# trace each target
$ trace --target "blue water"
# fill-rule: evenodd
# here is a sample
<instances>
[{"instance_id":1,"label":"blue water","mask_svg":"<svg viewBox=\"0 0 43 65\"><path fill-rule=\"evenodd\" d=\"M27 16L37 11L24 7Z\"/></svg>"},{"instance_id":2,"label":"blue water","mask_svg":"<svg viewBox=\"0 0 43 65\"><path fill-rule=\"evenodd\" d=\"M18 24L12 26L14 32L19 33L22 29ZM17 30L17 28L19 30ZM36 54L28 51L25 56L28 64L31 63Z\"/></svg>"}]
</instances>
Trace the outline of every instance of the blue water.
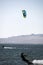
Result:
<instances>
[{"instance_id":1,"label":"blue water","mask_svg":"<svg viewBox=\"0 0 43 65\"><path fill-rule=\"evenodd\" d=\"M22 52L26 54L27 54L27 58L32 61L32 60L37 59L41 59L39 60L43 59L43 45L36 45L24 44L0 44L0 65L27 65L23 60L22 62L21 56L20 56ZM2 46L4 45L6 47L12 47L12 49L4 49Z\"/></svg>"}]
</instances>

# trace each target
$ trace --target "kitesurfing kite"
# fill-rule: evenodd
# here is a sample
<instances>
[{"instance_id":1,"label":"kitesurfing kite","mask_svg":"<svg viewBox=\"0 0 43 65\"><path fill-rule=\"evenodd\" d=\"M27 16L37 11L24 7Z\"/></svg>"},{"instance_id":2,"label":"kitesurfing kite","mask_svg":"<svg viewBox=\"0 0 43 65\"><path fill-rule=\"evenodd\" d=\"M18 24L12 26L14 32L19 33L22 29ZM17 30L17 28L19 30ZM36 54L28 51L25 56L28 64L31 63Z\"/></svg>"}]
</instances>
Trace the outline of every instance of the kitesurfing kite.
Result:
<instances>
[{"instance_id":1,"label":"kitesurfing kite","mask_svg":"<svg viewBox=\"0 0 43 65\"><path fill-rule=\"evenodd\" d=\"M26 10L22 10L23 17L26 18L27 14L26 15Z\"/></svg>"}]
</instances>

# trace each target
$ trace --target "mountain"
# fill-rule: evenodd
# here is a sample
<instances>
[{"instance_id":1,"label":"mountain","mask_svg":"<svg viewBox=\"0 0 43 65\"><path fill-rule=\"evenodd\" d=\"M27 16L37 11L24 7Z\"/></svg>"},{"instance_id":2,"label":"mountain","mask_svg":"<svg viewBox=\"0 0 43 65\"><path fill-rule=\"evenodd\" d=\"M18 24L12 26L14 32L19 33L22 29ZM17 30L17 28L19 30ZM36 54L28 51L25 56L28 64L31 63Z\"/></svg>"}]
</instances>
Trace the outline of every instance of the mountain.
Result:
<instances>
[{"instance_id":1,"label":"mountain","mask_svg":"<svg viewBox=\"0 0 43 65\"><path fill-rule=\"evenodd\" d=\"M23 43L36 44L43 44L43 34L30 34L32 35L27 35L15 36L10 37L6 38L0 38L0 43Z\"/></svg>"}]
</instances>

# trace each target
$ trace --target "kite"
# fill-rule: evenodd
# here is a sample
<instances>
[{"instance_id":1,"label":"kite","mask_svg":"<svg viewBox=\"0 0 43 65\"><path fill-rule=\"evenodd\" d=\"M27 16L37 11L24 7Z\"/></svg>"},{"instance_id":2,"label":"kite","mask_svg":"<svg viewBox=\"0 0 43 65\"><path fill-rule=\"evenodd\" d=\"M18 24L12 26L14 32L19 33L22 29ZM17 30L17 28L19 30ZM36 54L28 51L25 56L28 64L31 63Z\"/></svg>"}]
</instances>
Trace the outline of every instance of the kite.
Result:
<instances>
[{"instance_id":1,"label":"kite","mask_svg":"<svg viewBox=\"0 0 43 65\"><path fill-rule=\"evenodd\" d=\"M27 14L26 15L26 10L22 10L23 17L26 18Z\"/></svg>"}]
</instances>

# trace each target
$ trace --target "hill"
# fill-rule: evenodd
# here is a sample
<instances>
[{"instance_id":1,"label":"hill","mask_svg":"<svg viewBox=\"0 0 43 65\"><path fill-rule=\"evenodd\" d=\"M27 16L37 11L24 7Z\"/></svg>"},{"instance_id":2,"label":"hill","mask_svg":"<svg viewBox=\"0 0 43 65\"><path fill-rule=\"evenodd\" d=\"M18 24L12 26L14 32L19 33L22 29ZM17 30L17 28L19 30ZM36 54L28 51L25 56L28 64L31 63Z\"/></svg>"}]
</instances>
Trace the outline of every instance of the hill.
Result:
<instances>
[{"instance_id":1,"label":"hill","mask_svg":"<svg viewBox=\"0 0 43 65\"><path fill-rule=\"evenodd\" d=\"M43 44L43 34L30 34L32 35L27 35L15 36L10 37L6 38L0 38L0 43L23 43L36 44Z\"/></svg>"}]
</instances>

